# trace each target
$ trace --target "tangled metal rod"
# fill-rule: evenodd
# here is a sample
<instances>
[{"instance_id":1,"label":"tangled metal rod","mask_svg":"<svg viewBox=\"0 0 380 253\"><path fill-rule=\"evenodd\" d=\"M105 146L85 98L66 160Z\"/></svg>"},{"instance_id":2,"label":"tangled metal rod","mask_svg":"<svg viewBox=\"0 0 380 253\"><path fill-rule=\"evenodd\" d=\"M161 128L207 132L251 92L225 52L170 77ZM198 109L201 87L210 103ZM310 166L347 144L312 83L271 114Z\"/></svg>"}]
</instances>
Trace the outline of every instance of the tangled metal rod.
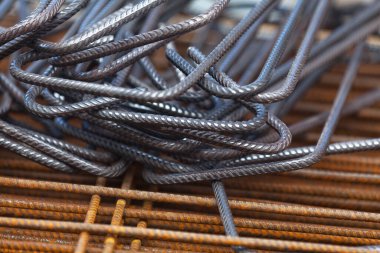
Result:
<instances>
[{"instance_id":1,"label":"tangled metal rod","mask_svg":"<svg viewBox=\"0 0 380 253\"><path fill-rule=\"evenodd\" d=\"M33 247L46 251L69 252L97 252L98 247L88 248L91 233L100 234L105 237L102 252L117 252L117 237L131 236L130 249L141 250L141 238L220 246L231 246L231 248L203 248L199 251L232 250L239 253L253 249L319 252L358 252L377 251L365 245L380 245L378 227L371 227L374 231L366 233L351 228L345 231L307 225L265 222L260 225L246 218L234 218L232 210L266 212L284 215L309 216L333 225L353 227L356 221L378 223L377 209L366 201L379 200L376 196L352 192L361 201L346 204L365 208L361 213L348 210L337 212L324 207L294 206L290 204L229 200L228 186L245 181L244 177L273 174L286 182L289 176L320 180L354 183L380 181L377 174L365 171L360 177L354 169L330 171L307 169L329 155L376 150L380 147L380 138L332 141L334 132L341 118L360 112L380 100L380 90L376 88L349 100L361 65L379 61L376 34L380 24L380 2L375 1L354 10L337 8L332 1L297 0L290 8L284 8L280 1L266 0L240 5L228 0L215 0L203 12L190 6L198 1L139 0L107 1L73 0L42 0L38 2L2 0L0 4L0 16L5 24L0 29L0 58L6 67L0 74L0 147L35 162L31 170L32 176L53 179L55 175L44 170L45 166L56 171L78 175L77 180L92 180L90 175L96 176L96 186L85 186L0 177L1 187L92 195L88 209L71 206L73 210L59 214L54 204L36 202L0 201L1 215L11 213L14 208L22 207L21 217L63 217L65 222L28 220L0 217L0 226L44 231L52 228L61 233L80 233L76 246L68 245L55 248L49 244L37 243ZM285 124L287 117L297 117L290 112L325 74L343 63L348 63L330 108ZM239 237L239 234L260 235L257 229L267 229L273 237L282 228L300 239L305 231L322 240L328 240L328 236L341 236L346 245ZM218 209L221 218L193 213L184 220L181 214L163 210L153 210L153 202L184 204ZM183 189L196 192L206 182L210 183L215 198L178 195L158 192L158 186L169 190L172 184L184 184ZM292 197L302 204L340 205L339 201L315 199L326 192L319 188L318 196ZM324 125L314 146L294 141L320 124ZM144 181L155 190L145 192L131 189L135 174L141 175ZM113 212L101 206L102 196L118 198ZM211 231L224 231L226 236L196 234L206 228L198 224L199 219L205 222ZM279 196L261 192L267 186L258 182L252 189L259 195L278 200ZM15 241L0 242L3 249L28 250ZM123 227L123 215L136 219L138 228ZM131 211L127 200L143 200L143 209ZM163 230L181 227L180 221L196 232L183 233ZM107 183L123 175L121 189L105 187ZM303 184L299 188L269 188L287 190L290 195L309 188ZM4 166L27 167L23 162L7 161ZM362 247L349 246L360 244L357 236L371 240ZM96 224L97 213L110 225ZM147 220L162 230L147 229ZM77 219L86 220L84 224L68 223ZM353 222L342 225L338 219L347 219ZM159 245L159 241L149 241L151 247ZM243 15L238 10L242 8L249 11Z\"/></svg>"}]
</instances>

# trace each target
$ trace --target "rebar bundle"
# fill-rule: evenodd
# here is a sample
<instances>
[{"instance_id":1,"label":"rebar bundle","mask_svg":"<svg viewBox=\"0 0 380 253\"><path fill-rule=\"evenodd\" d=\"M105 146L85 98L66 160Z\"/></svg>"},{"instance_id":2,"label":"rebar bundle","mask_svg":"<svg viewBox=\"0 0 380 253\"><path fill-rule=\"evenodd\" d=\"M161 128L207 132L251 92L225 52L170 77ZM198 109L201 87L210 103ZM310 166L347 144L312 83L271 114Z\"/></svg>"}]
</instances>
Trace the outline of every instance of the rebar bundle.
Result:
<instances>
[{"instance_id":1,"label":"rebar bundle","mask_svg":"<svg viewBox=\"0 0 380 253\"><path fill-rule=\"evenodd\" d=\"M111 0L107 1L71 0L12 1L0 1L0 55L2 71L0 75L0 148L0 248L2 252L123 252L127 251L174 252L378 252L380 247L379 164L376 151L380 147L379 128L379 52L380 2L338 6L334 1L298 0L288 6L277 0L250 1L246 4L228 0L202 1L176 0Z\"/></svg>"}]
</instances>

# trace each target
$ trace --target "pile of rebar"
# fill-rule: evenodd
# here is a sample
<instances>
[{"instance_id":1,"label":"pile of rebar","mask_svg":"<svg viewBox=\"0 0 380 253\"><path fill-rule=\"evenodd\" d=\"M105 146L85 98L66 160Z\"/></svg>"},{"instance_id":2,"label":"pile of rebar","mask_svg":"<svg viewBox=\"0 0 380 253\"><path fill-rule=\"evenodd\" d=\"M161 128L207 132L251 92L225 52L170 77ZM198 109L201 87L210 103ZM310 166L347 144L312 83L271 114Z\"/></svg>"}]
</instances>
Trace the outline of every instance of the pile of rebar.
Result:
<instances>
[{"instance_id":1,"label":"pile of rebar","mask_svg":"<svg viewBox=\"0 0 380 253\"><path fill-rule=\"evenodd\" d=\"M174 252L378 252L380 245L380 163L377 150L380 146L380 56L378 32L380 25L380 1L339 4L335 1L321 0L274 1L268 0L242 2L225 0L205 1L169 0L54 0L26 1L1 0L0 5L0 148L0 252L123 252L127 251Z\"/></svg>"}]
</instances>

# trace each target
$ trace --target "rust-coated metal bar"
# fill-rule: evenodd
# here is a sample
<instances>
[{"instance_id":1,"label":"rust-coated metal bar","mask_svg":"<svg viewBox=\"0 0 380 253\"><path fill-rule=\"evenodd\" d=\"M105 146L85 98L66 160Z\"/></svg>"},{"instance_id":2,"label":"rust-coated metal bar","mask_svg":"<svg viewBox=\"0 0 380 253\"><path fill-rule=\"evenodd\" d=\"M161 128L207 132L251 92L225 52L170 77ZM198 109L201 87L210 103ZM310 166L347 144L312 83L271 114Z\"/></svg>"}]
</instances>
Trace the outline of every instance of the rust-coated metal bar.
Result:
<instances>
[{"instance_id":1,"label":"rust-coated metal bar","mask_svg":"<svg viewBox=\"0 0 380 253\"><path fill-rule=\"evenodd\" d=\"M90 224L94 223L96 218L97 212L98 209L100 204L101 198L99 195L92 195L91 198L86 216L84 223L88 223ZM82 253L86 252L86 250L90 235L86 232L81 232L83 233L80 233L78 241L74 251L74 253ZM100 186L104 186L106 182L105 178L103 178L99 177L97 180L96 185Z\"/></svg>"}]
</instances>

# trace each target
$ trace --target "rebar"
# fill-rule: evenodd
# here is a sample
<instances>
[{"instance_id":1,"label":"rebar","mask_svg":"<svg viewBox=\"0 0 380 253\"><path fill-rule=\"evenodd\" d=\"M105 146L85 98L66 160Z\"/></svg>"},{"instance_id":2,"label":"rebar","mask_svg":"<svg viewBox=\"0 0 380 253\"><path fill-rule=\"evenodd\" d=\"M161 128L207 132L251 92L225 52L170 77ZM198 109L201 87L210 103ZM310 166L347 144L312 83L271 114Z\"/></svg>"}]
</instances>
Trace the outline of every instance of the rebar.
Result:
<instances>
[{"instance_id":1,"label":"rebar","mask_svg":"<svg viewBox=\"0 0 380 253\"><path fill-rule=\"evenodd\" d=\"M335 1L298 0L288 6L277 0L264 0L242 3L226 0L203 1L129 0L116 1L72 0L11 1L3 0L0 4L0 148L0 252L123 252L127 251L178 252L375 252L380 244L379 163L376 150L380 148L379 129L379 51L380 2L337 5Z\"/></svg>"}]
</instances>

